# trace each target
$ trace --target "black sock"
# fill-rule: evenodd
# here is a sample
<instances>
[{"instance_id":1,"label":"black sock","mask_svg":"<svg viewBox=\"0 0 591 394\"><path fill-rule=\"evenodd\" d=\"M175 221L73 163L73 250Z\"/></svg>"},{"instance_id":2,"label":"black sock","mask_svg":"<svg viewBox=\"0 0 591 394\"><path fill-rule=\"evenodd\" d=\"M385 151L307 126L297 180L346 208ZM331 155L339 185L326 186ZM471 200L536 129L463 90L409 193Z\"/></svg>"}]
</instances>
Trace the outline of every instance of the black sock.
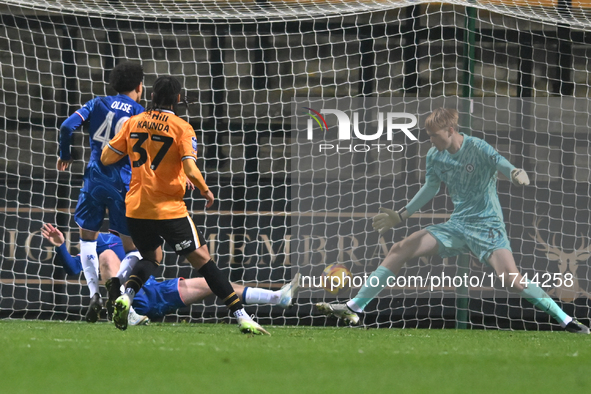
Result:
<instances>
[{"instance_id":1,"label":"black sock","mask_svg":"<svg viewBox=\"0 0 591 394\"><path fill-rule=\"evenodd\" d=\"M121 294L121 290L120 289L121 285L120 280L118 277L115 276L113 277L107 281L106 286L107 287L109 300L113 301L117 299Z\"/></svg>"},{"instance_id":2,"label":"black sock","mask_svg":"<svg viewBox=\"0 0 591 394\"><path fill-rule=\"evenodd\" d=\"M134 298L132 297L139 292L143 285L149 278L159 265L155 262L147 259L142 259L136 263L130 275L128 280L125 285L126 290L125 292L130 295L130 298ZM128 289L134 290L132 294L128 290Z\"/></svg>"},{"instance_id":3,"label":"black sock","mask_svg":"<svg viewBox=\"0 0 591 394\"><path fill-rule=\"evenodd\" d=\"M221 271L211 259L199 269L199 273L204 277L209 287L216 296L222 299L225 304L230 310L232 313L243 308L243 306L228 280L226 279Z\"/></svg>"}]
</instances>

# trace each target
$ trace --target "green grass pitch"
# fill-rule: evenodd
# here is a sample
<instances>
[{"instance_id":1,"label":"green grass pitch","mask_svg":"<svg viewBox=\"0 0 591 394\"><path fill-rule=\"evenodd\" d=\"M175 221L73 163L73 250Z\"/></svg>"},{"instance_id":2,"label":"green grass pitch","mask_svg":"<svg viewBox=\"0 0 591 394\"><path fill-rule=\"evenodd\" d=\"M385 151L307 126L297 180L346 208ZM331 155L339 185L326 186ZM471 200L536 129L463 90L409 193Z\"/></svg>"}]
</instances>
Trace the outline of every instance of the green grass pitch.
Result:
<instances>
[{"instance_id":1,"label":"green grass pitch","mask_svg":"<svg viewBox=\"0 0 591 394\"><path fill-rule=\"evenodd\" d=\"M144 327L131 327L122 333L106 322L98 324L31 321L0 321L0 393L326 393L497 393L508 392L531 393L583 393L591 390L591 337L560 332L522 332L465 330L370 329L291 327L269 327L272 337L251 337L240 334L234 325L178 324L154 324Z\"/></svg>"}]
</instances>

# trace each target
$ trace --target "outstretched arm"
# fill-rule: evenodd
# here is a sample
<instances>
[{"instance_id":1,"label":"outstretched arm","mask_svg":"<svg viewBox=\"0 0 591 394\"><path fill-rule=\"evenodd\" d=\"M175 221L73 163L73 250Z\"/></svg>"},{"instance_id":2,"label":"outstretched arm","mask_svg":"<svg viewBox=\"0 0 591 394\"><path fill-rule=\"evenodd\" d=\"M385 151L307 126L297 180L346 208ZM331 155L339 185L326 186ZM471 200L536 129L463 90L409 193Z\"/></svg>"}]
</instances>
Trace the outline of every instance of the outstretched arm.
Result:
<instances>
[{"instance_id":1,"label":"outstretched arm","mask_svg":"<svg viewBox=\"0 0 591 394\"><path fill-rule=\"evenodd\" d=\"M75 275L83 271L79 255L75 257L71 256L65 245L65 239L63 235L60 231L50 224L45 224L41 230L42 236L55 246L56 254L55 261L60 264L69 275Z\"/></svg>"},{"instance_id":2,"label":"outstretched arm","mask_svg":"<svg viewBox=\"0 0 591 394\"><path fill-rule=\"evenodd\" d=\"M496 169L512 181L515 185L520 186L525 185L529 185L530 181L528 175L523 169L519 169L512 165L508 160L503 157L499 155L500 157L496 165Z\"/></svg>"},{"instance_id":3,"label":"outstretched arm","mask_svg":"<svg viewBox=\"0 0 591 394\"><path fill-rule=\"evenodd\" d=\"M407 205L406 207L398 211L395 211L387 208L379 207L380 213L374 216L372 224L375 231L376 230L381 234L382 234L391 228L399 224L403 221L407 219L428 202L438 193L440 186L440 182L432 180L428 177L426 182L419 191Z\"/></svg>"},{"instance_id":4,"label":"outstretched arm","mask_svg":"<svg viewBox=\"0 0 591 394\"><path fill-rule=\"evenodd\" d=\"M389 229L399 224L408 218L422 207L434 197L439 192L441 181L432 168L432 157L428 153L426 160L426 165L427 171L425 179L425 183L417 193L406 206L406 207L398 211L394 211L386 208L380 208L381 213L377 214L373 219L373 228L382 234Z\"/></svg>"},{"instance_id":5,"label":"outstretched arm","mask_svg":"<svg viewBox=\"0 0 591 394\"><path fill-rule=\"evenodd\" d=\"M496 158L496 167L497 171L501 173L506 177L511 180L511 172L517 168L511 164L508 160L499 154L497 153L498 157L493 158L494 161Z\"/></svg>"},{"instance_id":6,"label":"outstretched arm","mask_svg":"<svg viewBox=\"0 0 591 394\"><path fill-rule=\"evenodd\" d=\"M514 185L520 186L525 185L529 185L530 181L528 175L523 169L519 169L514 166L504 157L497 152L492 146L487 143L482 141L484 152L488 155L495 165L497 171L502 173L506 177L512 181Z\"/></svg>"},{"instance_id":7,"label":"outstretched arm","mask_svg":"<svg viewBox=\"0 0 591 394\"><path fill-rule=\"evenodd\" d=\"M405 208L407 212L409 217L424 206L427 203L436 196L440 189L441 182L437 179L436 181L433 177L427 177L426 182L408 204Z\"/></svg>"}]
</instances>

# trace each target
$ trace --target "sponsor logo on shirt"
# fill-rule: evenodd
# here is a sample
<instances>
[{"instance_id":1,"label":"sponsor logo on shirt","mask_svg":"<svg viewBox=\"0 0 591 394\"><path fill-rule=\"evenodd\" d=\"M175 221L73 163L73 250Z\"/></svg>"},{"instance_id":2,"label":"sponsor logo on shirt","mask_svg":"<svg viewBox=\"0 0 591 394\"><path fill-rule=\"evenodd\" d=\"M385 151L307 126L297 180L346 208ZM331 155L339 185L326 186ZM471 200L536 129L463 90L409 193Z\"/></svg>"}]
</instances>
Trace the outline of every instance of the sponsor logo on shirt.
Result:
<instances>
[{"instance_id":1,"label":"sponsor logo on shirt","mask_svg":"<svg viewBox=\"0 0 591 394\"><path fill-rule=\"evenodd\" d=\"M192 144L193 154L196 155L197 153L197 139L196 137L192 137Z\"/></svg>"}]
</instances>

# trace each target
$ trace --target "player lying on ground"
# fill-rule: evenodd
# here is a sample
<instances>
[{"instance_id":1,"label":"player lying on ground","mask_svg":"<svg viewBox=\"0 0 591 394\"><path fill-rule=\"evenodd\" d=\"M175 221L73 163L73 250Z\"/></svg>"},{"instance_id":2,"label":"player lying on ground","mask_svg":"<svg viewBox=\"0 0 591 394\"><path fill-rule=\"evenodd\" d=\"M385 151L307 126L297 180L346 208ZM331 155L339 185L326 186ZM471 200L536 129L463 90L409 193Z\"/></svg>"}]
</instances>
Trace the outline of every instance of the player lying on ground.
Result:
<instances>
[{"instance_id":1,"label":"player lying on ground","mask_svg":"<svg viewBox=\"0 0 591 394\"><path fill-rule=\"evenodd\" d=\"M318 310L326 314L331 314L355 325L359 319L357 313L362 312L367 305L387 285L388 277L394 277L407 261L424 256L439 255L444 258L471 252L482 262L491 266L497 274L517 279L505 282L509 291L517 293L543 311L547 312L568 332L589 334L589 329L568 315L535 283L524 281L516 266L506 231L496 188L498 171L518 185L529 185L529 179L524 170L515 168L485 141L458 132L458 114L456 110L439 108L426 119L425 127L433 145L426 157L426 182L406 207L397 212L386 208L379 208L382 212L373 218L373 227L381 234L404 221L428 202L438 193L441 182L445 183L455 208L447 222L427 227L394 244L378 269L373 272L355 297L345 304L317 303ZM374 288L371 284L372 277L376 278Z\"/></svg>"},{"instance_id":2,"label":"player lying on ground","mask_svg":"<svg viewBox=\"0 0 591 394\"><path fill-rule=\"evenodd\" d=\"M119 237L109 233L99 233L96 243L97 257L101 275L104 277L109 273L120 271L121 260L127 256L124 250L122 241ZM65 239L62 233L50 224L44 224L41 230L41 234L52 244L55 246L56 253L55 262L62 266L68 275L78 275L83 269L80 255L75 256L71 256L65 245ZM138 314L132 308L128 317L128 323L131 325L141 325L148 324L149 320L147 316ZM100 317L102 309L102 303L100 303L100 308L95 308L96 318L89 322L95 323Z\"/></svg>"},{"instance_id":3,"label":"player lying on ground","mask_svg":"<svg viewBox=\"0 0 591 394\"><path fill-rule=\"evenodd\" d=\"M188 279L178 278L159 282L151 275L140 291L134 298L132 305L136 312L152 319L160 318L181 308L196 303L213 294L204 278L194 278ZM292 281L276 291L243 286L238 284L232 283L233 288L245 304L265 304L276 305L286 308L290 307L299 287L299 274L297 274ZM65 239L62 233L50 224L45 224L42 230L42 235L56 247L56 263L60 264L69 275L79 274L82 270L79 256L71 256L65 245ZM120 238L112 234L100 233L97 239L97 252L101 267L108 267L115 269L125 255ZM140 321L130 313L129 325L137 325Z\"/></svg>"},{"instance_id":4,"label":"player lying on ground","mask_svg":"<svg viewBox=\"0 0 591 394\"><path fill-rule=\"evenodd\" d=\"M112 231L116 232L122 237L125 250L128 255L124 258L121 267L123 272L130 269L140 258L132 241L127 226L125 214L125 196L128 190L131 171L129 159L121 160L113 166L106 167L100 161L102 149L117 133L124 122L132 116L143 112L144 108L139 103L143 90L143 69L140 64L125 62L117 65L110 73L110 85L118 94L114 96L97 97L87 103L64 121L60 128L60 153L57 165L58 171L65 171L71 163L71 140L73 132L87 123L85 130L89 136L91 154L89 162L85 170L83 187L80 192L75 213L75 220L80 228L80 250L81 262L90 292L91 300L86 318L88 322L95 322L103 305L99 292L98 277L97 239L107 208L109 213L109 222ZM102 279L109 279L117 273L104 270Z\"/></svg>"}]
</instances>

